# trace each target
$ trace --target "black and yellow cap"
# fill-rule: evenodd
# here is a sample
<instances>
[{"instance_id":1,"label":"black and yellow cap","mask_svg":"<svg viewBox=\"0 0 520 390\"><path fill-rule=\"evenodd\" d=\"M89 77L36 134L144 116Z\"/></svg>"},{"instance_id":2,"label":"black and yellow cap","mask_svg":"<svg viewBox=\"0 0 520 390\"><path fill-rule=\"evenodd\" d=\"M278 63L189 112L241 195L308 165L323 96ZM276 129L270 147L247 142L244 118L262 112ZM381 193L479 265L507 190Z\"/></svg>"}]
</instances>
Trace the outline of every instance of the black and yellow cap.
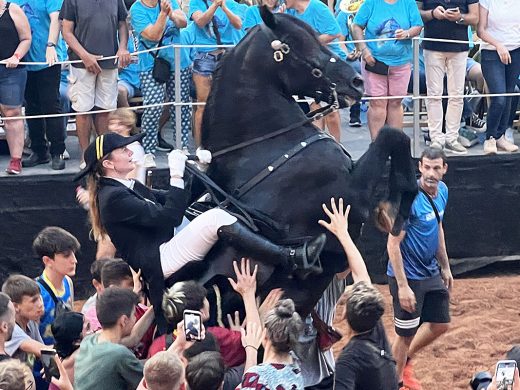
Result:
<instances>
[{"instance_id":1,"label":"black and yellow cap","mask_svg":"<svg viewBox=\"0 0 520 390\"><path fill-rule=\"evenodd\" d=\"M84 159L86 167L82 170L74 177L74 181L80 180L82 178L93 170L98 161L107 156L108 154L117 149L128 145L136 141L140 141L144 137L145 133L140 133L129 137L125 137L115 133L107 133L97 136L96 138L87 148L84 153Z\"/></svg>"}]
</instances>

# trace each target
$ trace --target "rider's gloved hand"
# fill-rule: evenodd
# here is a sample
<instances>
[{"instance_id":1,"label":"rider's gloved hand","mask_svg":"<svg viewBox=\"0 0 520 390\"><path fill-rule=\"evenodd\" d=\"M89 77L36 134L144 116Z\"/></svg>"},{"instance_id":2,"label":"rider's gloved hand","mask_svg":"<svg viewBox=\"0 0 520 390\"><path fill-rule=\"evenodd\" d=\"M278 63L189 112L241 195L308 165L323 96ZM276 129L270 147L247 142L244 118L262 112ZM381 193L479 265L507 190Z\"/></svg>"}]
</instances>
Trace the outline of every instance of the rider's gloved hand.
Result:
<instances>
[{"instance_id":1,"label":"rider's gloved hand","mask_svg":"<svg viewBox=\"0 0 520 390\"><path fill-rule=\"evenodd\" d=\"M184 183L183 179L187 157L181 150L174 150L168 154L168 164L170 172L170 185L175 187L184 188Z\"/></svg>"},{"instance_id":2,"label":"rider's gloved hand","mask_svg":"<svg viewBox=\"0 0 520 390\"><path fill-rule=\"evenodd\" d=\"M212 155L210 151L204 149L198 148L196 152L196 156L198 157L199 163L204 164L210 164L212 160Z\"/></svg>"}]
</instances>

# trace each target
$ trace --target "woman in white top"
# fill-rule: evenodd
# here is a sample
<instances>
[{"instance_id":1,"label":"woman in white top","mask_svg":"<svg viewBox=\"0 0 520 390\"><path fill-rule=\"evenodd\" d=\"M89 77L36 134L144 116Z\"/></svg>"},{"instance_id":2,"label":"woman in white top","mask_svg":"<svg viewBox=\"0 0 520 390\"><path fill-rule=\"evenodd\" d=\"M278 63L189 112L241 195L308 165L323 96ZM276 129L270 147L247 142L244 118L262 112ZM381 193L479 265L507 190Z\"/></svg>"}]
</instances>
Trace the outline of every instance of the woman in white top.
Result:
<instances>
[{"instance_id":1,"label":"woman in white top","mask_svg":"<svg viewBox=\"0 0 520 390\"><path fill-rule=\"evenodd\" d=\"M480 16L478 26L478 35L484 42L481 48L481 67L490 93L495 94L510 93L514 92L516 82L520 74L520 8L517 0L480 0L479 7ZM512 97L499 96L491 98L491 103L489 107L487 121L486 140L484 144L484 154L495 154L499 150L509 152L515 152L519 147L505 139L504 134L507 128Z\"/></svg>"}]
</instances>

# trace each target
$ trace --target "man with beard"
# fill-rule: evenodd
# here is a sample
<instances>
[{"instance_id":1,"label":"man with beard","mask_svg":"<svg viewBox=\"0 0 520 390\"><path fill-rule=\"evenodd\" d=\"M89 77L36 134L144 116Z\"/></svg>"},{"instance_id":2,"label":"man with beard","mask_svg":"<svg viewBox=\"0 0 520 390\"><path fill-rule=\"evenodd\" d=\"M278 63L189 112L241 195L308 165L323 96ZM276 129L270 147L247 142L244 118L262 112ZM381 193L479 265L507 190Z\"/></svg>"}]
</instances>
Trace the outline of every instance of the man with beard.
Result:
<instances>
[{"instance_id":1,"label":"man with beard","mask_svg":"<svg viewBox=\"0 0 520 390\"><path fill-rule=\"evenodd\" d=\"M395 330L397 335L393 347L393 356L397 364L397 373L403 389L421 389L420 384L412 376L410 360L417 352L434 341L448 330L450 321L449 306L449 293L453 285L453 281L446 248L442 222L448 198L448 189L445 183L441 181L448 169L445 155L440 149L428 148L422 154L418 165L421 176L418 182L419 192L412 205L409 218L398 236L389 235L387 246L390 261L387 270L390 290L393 300Z\"/></svg>"},{"instance_id":2,"label":"man with beard","mask_svg":"<svg viewBox=\"0 0 520 390\"><path fill-rule=\"evenodd\" d=\"M4 293L0 292L0 361L10 359L10 357L5 351L5 343L10 340L15 326L15 311L14 306L9 297Z\"/></svg>"}]
</instances>

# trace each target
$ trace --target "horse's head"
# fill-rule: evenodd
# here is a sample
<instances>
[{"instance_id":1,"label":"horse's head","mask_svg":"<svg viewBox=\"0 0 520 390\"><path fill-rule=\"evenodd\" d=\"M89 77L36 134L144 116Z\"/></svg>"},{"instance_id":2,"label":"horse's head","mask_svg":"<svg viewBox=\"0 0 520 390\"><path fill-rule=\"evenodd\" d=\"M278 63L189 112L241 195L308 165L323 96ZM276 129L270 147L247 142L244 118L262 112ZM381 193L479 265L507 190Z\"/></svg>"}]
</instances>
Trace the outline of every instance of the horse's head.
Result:
<instances>
[{"instance_id":1,"label":"horse's head","mask_svg":"<svg viewBox=\"0 0 520 390\"><path fill-rule=\"evenodd\" d=\"M284 92L288 95L303 95L332 104L337 100L341 109L360 99L363 93L363 82L360 76L344 61L334 54L318 40L316 32L304 22L287 14L272 14L267 7L263 6L260 10L261 16L265 24L258 27L260 31L256 34L265 34L272 50L272 58L262 61L275 72L282 85Z\"/></svg>"}]
</instances>

